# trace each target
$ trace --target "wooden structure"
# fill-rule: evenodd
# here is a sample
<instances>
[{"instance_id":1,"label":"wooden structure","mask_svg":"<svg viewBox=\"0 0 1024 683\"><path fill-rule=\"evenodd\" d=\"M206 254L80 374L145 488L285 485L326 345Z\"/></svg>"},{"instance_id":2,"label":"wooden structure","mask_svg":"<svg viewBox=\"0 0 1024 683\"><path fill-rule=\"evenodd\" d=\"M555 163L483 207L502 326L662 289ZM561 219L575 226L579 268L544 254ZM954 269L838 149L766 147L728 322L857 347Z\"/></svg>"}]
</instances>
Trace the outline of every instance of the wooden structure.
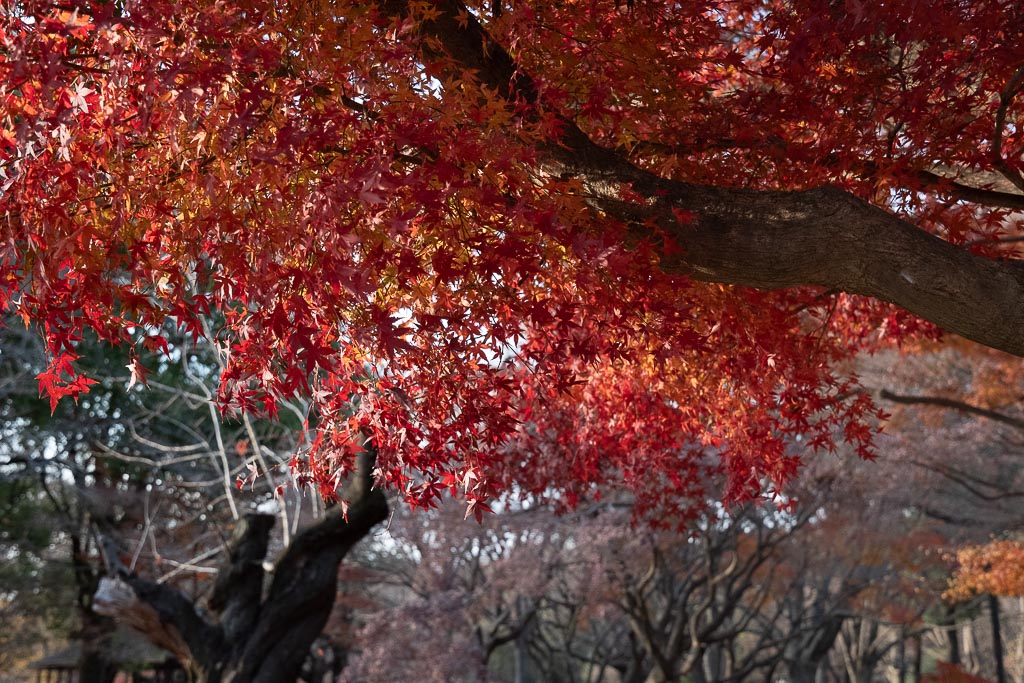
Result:
<instances>
[{"instance_id":1,"label":"wooden structure","mask_svg":"<svg viewBox=\"0 0 1024 683\"><path fill-rule=\"evenodd\" d=\"M102 646L109 660L116 664L118 672L114 683L175 683L186 681L184 670L169 652L153 645L141 635L127 628L119 628L108 636ZM35 683L76 683L79 679L79 664L82 652L82 643L73 640L68 646L30 664L29 669L35 671Z\"/></svg>"}]
</instances>

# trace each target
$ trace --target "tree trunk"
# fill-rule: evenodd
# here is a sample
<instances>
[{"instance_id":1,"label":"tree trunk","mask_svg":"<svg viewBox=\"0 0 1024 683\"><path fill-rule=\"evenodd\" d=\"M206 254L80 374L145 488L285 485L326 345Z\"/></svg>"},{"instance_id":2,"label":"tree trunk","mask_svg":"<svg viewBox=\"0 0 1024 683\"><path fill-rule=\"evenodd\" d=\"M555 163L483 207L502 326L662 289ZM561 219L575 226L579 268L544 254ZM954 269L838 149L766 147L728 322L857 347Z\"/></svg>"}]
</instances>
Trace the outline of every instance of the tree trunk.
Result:
<instances>
[{"instance_id":1,"label":"tree trunk","mask_svg":"<svg viewBox=\"0 0 1024 683\"><path fill-rule=\"evenodd\" d=\"M708 680L723 680L727 675L725 668L725 658L723 654L723 649L720 643L714 643L706 650L702 663L698 664L697 668L704 668L705 676Z\"/></svg>"},{"instance_id":2,"label":"tree trunk","mask_svg":"<svg viewBox=\"0 0 1024 683\"><path fill-rule=\"evenodd\" d=\"M896 655L897 663L897 683L905 683L906 671L906 635L903 628L899 628L899 633L900 639L897 644L897 651Z\"/></svg>"},{"instance_id":3,"label":"tree trunk","mask_svg":"<svg viewBox=\"0 0 1024 683\"><path fill-rule=\"evenodd\" d=\"M79 683L112 683L118 671L118 665L110 658L110 639L115 628L113 620L97 613L93 608L93 596L99 584L99 571L89 560L82 533L71 533L71 558L77 593L77 608L80 624L76 637L81 646L77 669ZM79 509L78 529L84 529L85 513Z\"/></svg>"},{"instance_id":4,"label":"tree trunk","mask_svg":"<svg viewBox=\"0 0 1024 683\"><path fill-rule=\"evenodd\" d=\"M920 683L922 675L923 653L923 637L919 632L914 639L914 656L912 672L912 679L913 683Z\"/></svg>"},{"instance_id":5,"label":"tree trunk","mask_svg":"<svg viewBox=\"0 0 1024 683\"><path fill-rule=\"evenodd\" d=\"M247 515L237 526L229 555L201 609L177 589L144 579L115 566L116 572L102 581L93 601L97 610L142 632L155 644L171 651L188 671L192 683L289 683L298 679L312 645L326 623L336 598L338 566L354 545L387 517L388 505L382 492L371 489L372 450L361 455L354 479L346 485L347 521L337 508L318 523L298 533L275 564L269 588L264 592L264 561L274 517L260 514ZM116 561L116 551L106 551L108 565Z\"/></svg>"},{"instance_id":6,"label":"tree trunk","mask_svg":"<svg viewBox=\"0 0 1024 683\"><path fill-rule=\"evenodd\" d=\"M788 645L786 649L795 648L796 652L788 657L789 661L788 674L792 683L816 683L822 663L832 649L843 624L842 617L832 615L824 618L813 630L808 637L798 639Z\"/></svg>"},{"instance_id":7,"label":"tree trunk","mask_svg":"<svg viewBox=\"0 0 1024 683\"><path fill-rule=\"evenodd\" d=\"M705 672L703 666L696 666L688 674L688 680L692 683L712 683L705 675ZM675 683L673 679L668 679L668 683ZM663 683L661 680L659 683Z\"/></svg>"},{"instance_id":8,"label":"tree trunk","mask_svg":"<svg viewBox=\"0 0 1024 683\"><path fill-rule=\"evenodd\" d=\"M996 669L996 677L997 683L1006 683L1007 680L1005 671L998 598L996 596L989 594L988 599L989 610L991 622L993 647L993 657Z\"/></svg>"},{"instance_id":9,"label":"tree trunk","mask_svg":"<svg viewBox=\"0 0 1024 683\"><path fill-rule=\"evenodd\" d=\"M325 678L328 683L333 683L344 667L347 661L347 653L344 648L327 637L320 637L314 642L310 656L304 664L300 678L307 683L325 683Z\"/></svg>"},{"instance_id":10,"label":"tree trunk","mask_svg":"<svg viewBox=\"0 0 1024 683\"><path fill-rule=\"evenodd\" d=\"M948 656L950 664L961 665L961 658L959 634L959 628L956 619L955 607L951 606L948 609L948 620L946 623L946 632L948 640Z\"/></svg>"}]
</instances>

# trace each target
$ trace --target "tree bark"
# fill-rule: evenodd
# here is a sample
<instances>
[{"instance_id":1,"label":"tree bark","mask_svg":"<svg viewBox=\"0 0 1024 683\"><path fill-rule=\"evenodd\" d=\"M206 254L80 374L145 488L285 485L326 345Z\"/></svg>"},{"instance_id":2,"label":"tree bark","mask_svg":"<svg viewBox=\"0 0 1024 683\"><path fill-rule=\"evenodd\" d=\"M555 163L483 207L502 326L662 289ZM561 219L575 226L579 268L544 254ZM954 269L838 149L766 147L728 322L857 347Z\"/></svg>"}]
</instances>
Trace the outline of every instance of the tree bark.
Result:
<instances>
[{"instance_id":1,"label":"tree bark","mask_svg":"<svg viewBox=\"0 0 1024 683\"><path fill-rule=\"evenodd\" d=\"M920 683L922 675L923 655L922 646L923 648L923 638L921 633L917 633L914 638L914 657L912 665L912 683Z\"/></svg>"},{"instance_id":2,"label":"tree bark","mask_svg":"<svg viewBox=\"0 0 1024 683\"><path fill-rule=\"evenodd\" d=\"M562 133L539 151L548 174L580 180L595 209L630 225L636 237L662 244L666 235L676 248L661 248L661 269L705 281L769 289L812 285L872 297L897 305L965 338L1020 356L1024 355L1024 264L1017 260L994 260L970 253L844 191L830 187L790 192L756 191L689 184L660 177L636 166L621 152L596 145L573 121L556 113ZM544 106L534 82L458 0L442 0L433 3L439 15L418 25L420 52L434 63L444 59L456 73L472 72L483 86L536 115ZM379 4L381 11L397 18L408 14L408 0L388 0ZM627 189L644 197L642 203L623 198ZM679 215L692 217L681 223Z\"/></svg>"},{"instance_id":3,"label":"tree bark","mask_svg":"<svg viewBox=\"0 0 1024 683\"><path fill-rule=\"evenodd\" d=\"M901 627L899 630L899 640L897 644L896 661L897 667L897 679L898 683L905 683L907 670L906 649L906 636L905 629Z\"/></svg>"},{"instance_id":4,"label":"tree bark","mask_svg":"<svg viewBox=\"0 0 1024 683\"><path fill-rule=\"evenodd\" d=\"M949 663L957 665L961 665L961 657L959 635L959 628L956 617L956 607L953 605L946 605L946 618L943 623L944 629L947 636Z\"/></svg>"},{"instance_id":5,"label":"tree bark","mask_svg":"<svg viewBox=\"0 0 1024 683\"><path fill-rule=\"evenodd\" d=\"M833 647L843 625L843 617L835 615L822 615L817 615L815 627L807 636L797 639L787 645L789 664L788 668L789 678L793 683L816 683L823 662Z\"/></svg>"},{"instance_id":6,"label":"tree bark","mask_svg":"<svg viewBox=\"0 0 1024 683\"><path fill-rule=\"evenodd\" d=\"M269 588L264 590L264 560L273 523L271 515L248 515L237 527L225 566L220 572L202 608L172 586L155 583L117 567L116 578L105 578L94 598L96 609L142 632L154 643L172 652L189 672L191 681L198 683L284 683L297 680L312 645L326 623L336 598L338 566L355 544L387 517L388 507L384 494L371 488L372 451L362 453L355 477L346 487L346 498L349 502L347 521L336 508L327 518L297 534L275 565ZM108 565L117 553L107 551Z\"/></svg>"},{"instance_id":7,"label":"tree bark","mask_svg":"<svg viewBox=\"0 0 1024 683\"><path fill-rule=\"evenodd\" d=\"M1002 640L999 603L996 595L988 594L988 603L992 632L993 654L993 658L996 670L996 679L997 683L1006 683L1007 681L1004 663L1004 658Z\"/></svg>"},{"instance_id":8,"label":"tree bark","mask_svg":"<svg viewBox=\"0 0 1024 683\"><path fill-rule=\"evenodd\" d=\"M80 501L74 507L74 531L70 534L71 550L71 561L77 593L77 610L80 620L80 627L76 636L81 645L78 666L78 683L112 683L118 672L118 663L111 659L111 637L115 628L113 620L100 614L94 609L93 596L99 584L101 571L89 560L88 543L89 514ZM84 478L80 471L75 471L76 487L84 486ZM74 451L70 451L71 460L74 456Z\"/></svg>"}]
</instances>

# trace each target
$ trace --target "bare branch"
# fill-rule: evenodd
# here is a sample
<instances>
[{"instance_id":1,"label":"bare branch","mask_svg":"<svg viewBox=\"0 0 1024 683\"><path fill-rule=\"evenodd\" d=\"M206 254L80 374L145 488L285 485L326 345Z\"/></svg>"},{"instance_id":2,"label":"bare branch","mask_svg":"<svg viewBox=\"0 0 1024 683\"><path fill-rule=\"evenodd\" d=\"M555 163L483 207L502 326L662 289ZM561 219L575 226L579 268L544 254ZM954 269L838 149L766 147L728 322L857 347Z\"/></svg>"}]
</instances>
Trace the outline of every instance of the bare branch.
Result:
<instances>
[{"instance_id":1,"label":"bare branch","mask_svg":"<svg viewBox=\"0 0 1024 683\"><path fill-rule=\"evenodd\" d=\"M150 581L130 573L121 561L118 543L108 534L98 534L109 576L102 579L93 599L93 607L97 613L112 617L144 634L154 643L172 652L186 668L192 668L202 661L208 661L221 645L222 635L219 629L206 622L197 612L191 600L171 586Z\"/></svg>"},{"instance_id":2,"label":"bare branch","mask_svg":"<svg viewBox=\"0 0 1024 683\"><path fill-rule=\"evenodd\" d=\"M973 415L986 418L1024 431L1024 419L1018 418L996 411L976 406L966 402L942 397L928 396L898 395L887 390L883 390L878 393L881 399L903 404L929 405L946 408Z\"/></svg>"},{"instance_id":3,"label":"bare branch","mask_svg":"<svg viewBox=\"0 0 1024 683\"><path fill-rule=\"evenodd\" d=\"M1024 491L1008 491L1004 489L996 493L986 493L982 488L998 489L1003 488L997 483L982 480L967 473L942 464L925 462L916 459L908 461L913 465L938 474L959 486L978 499L988 502L1024 497Z\"/></svg>"}]
</instances>

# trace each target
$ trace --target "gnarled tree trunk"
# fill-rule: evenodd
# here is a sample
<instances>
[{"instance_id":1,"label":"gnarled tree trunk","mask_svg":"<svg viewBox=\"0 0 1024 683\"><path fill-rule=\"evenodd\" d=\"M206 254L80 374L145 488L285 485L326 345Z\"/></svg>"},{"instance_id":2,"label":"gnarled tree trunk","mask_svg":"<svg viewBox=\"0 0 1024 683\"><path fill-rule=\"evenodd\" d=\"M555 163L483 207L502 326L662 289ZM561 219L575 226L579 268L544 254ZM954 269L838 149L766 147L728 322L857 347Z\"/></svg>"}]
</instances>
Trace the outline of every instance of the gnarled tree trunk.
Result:
<instances>
[{"instance_id":1,"label":"gnarled tree trunk","mask_svg":"<svg viewBox=\"0 0 1024 683\"><path fill-rule=\"evenodd\" d=\"M388 515L388 505L382 492L371 489L372 450L361 454L356 474L346 487L347 521L336 508L327 518L297 534L275 565L267 589L264 562L274 517L261 514L248 515L238 524L227 561L201 607L171 586L155 583L116 567L101 584L94 598L95 609L144 633L152 642L173 652L197 683L284 683L297 680L312 644L324 628L336 598L338 566L351 549ZM108 562L115 561L116 553L108 553Z\"/></svg>"}]
</instances>

